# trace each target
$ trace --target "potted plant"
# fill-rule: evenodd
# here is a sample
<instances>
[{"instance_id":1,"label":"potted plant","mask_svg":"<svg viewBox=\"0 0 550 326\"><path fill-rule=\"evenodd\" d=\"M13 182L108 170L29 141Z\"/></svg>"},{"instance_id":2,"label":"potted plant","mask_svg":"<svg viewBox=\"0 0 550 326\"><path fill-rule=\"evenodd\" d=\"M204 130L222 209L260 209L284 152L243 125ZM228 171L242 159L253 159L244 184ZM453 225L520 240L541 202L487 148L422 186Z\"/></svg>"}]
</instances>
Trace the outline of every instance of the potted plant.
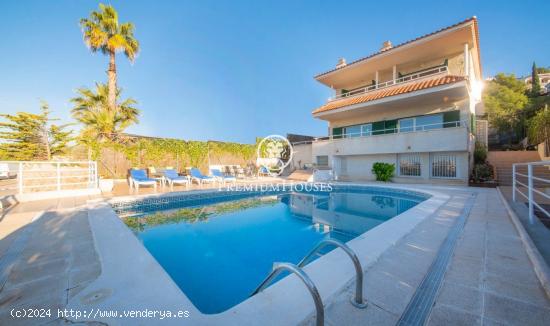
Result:
<instances>
[{"instance_id":1,"label":"potted plant","mask_svg":"<svg viewBox=\"0 0 550 326\"><path fill-rule=\"evenodd\" d=\"M100 176L99 183L99 188L101 191L102 192L110 192L113 190L114 186L114 180L101 177Z\"/></svg>"}]
</instances>

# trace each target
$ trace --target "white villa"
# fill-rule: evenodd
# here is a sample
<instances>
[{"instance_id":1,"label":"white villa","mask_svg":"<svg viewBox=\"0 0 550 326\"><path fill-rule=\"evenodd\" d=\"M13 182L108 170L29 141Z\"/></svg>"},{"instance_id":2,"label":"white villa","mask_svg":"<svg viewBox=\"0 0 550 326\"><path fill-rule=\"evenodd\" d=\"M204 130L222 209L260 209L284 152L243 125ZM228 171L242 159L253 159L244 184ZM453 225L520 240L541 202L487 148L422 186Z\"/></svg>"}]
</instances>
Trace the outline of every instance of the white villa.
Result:
<instances>
[{"instance_id":1,"label":"white villa","mask_svg":"<svg viewBox=\"0 0 550 326\"><path fill-rule=\"evenodd\" d=\"M376 162L395 163L396 171L394 180L398 182L467 183L473 160L476 124L476 109L481 110L480 100L482 75L479 46L478 23L475 16L457 24L394 46L387 40L380 51L349 63L341 58L334 69L315 76L316 80L334 90L334 95L324 104L311 112L315 118L327 121L330 136L317 139L310 144L296 146L296 161L332 168L335 179L344 181L373 180L372 165Z\"/></svg>"}]
</instances>

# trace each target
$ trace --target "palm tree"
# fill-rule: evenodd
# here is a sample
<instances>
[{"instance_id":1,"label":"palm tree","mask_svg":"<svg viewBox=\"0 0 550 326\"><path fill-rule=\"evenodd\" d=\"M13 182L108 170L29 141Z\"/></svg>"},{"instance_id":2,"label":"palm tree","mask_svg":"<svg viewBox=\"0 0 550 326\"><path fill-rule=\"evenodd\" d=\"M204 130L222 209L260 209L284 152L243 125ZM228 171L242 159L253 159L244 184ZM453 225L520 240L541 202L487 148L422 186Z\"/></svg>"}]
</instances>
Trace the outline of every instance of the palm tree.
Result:
<instances>
[{"instance_id":1,"label":"palm tree","mask_svg":"<svg viewBox=\"0 0 550 326\"><path fill-rule=\"evenodd\" d=\"M134 37L134 25L128 22L120 24L118 20L118 12L110 5L99 4L99 11L91 11L89 18L82 18L80 23L84 36L84 40L87 46L94 52L101 51L104 55L109 55L108 82L108 102L110 110L115 110L116 104L117 81L115 57L117 52L124 52L130 61L133 62L139 50L139 43Z\"/></svg>"},{"instance_id":2,"label":"palm tree","mask_svg":"<svg viewBox=\"0 0 550 326\"><path fill-rule=\"evenodd\" d=\"M134 99L129 98L117 104L121 93L119 88L115 93L115 107L114 111L109 104L109 86L97 82L95 91L88 88L81 88L76 91L80 95L70 100L75 105L71 112L74 119L84 125L82 132L82 136L100 141L106 139L111 139L132 124L138 123L139 110L134 105L138 103Z\"/></svg>"}]
</instances>

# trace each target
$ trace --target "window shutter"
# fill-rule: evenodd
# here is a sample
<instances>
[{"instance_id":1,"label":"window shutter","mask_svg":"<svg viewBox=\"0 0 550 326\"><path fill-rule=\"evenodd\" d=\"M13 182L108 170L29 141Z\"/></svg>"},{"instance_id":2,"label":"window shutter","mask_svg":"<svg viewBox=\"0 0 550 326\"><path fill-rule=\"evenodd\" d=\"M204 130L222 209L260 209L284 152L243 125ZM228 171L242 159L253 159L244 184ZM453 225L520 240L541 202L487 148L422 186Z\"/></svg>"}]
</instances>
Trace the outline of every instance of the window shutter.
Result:
<instances>
[{"instance_id":1,"label":"window shutter","mask_svg":"<svg viewBox=\"0 0 550 326\"><path fill-rule=\"evenodd\" d=\"M455 111L444 112L443 115L444 128L452 127L456 127L457 126L455 122L460 121L460 112L459 110L455 110Z\"/></svg>"},{"instance_id":2,"label":"window shutter","mask_svg":"<svg viewBox=\"0 0 550 326\"><path fill-rule=\"evenodd\" d=\"M385 125L384 121L379 121L377 122L373 122L372 125L372 134L375 135L383 134L384 133Z\"/></svg>"},{"instance_id":3,"label":"window shutter","mask_svg":"<svg viewBox=\"0 0 550 326\"><path fill-rule=\"evenodd\" d=\"M385 121L385 133L388 134L394 133L398 132L396 131L398 120L389 120Z\"/></svg>"},{"instance_id":4,"label":"window shutter","mask_svg":"<svg viewBox=\"0 0 550 326\"><path fill-rule=\"evenodd\" d=\"M333 138L333 139L337 139L342 138L342 134L343 128L341 127L336 127L338 128L333 128L332 134Z\"/></svg>"}]
</instances>

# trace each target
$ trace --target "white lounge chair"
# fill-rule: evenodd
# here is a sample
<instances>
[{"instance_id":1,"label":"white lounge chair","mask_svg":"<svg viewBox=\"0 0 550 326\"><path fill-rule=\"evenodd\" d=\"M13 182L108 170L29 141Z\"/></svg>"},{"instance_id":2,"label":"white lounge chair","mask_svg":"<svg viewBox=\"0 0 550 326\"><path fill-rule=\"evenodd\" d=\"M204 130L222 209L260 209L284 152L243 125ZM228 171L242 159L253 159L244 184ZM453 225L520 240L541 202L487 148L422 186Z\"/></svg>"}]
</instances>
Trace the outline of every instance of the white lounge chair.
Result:
<instances>
[{"instance_id":1,"label":"white lounge chair","mask_svg":"<svg viewBox=\"0 0 550 326\"><path fill-rule=\"evenodd\" d=\"M151 185L153 186L155 191L156 191L157 185L157 181L154 179L148 178L145 171L143 170L138 169L134 169L130 171L130 176L129 180L130 182L130 187L132 187L139 190L139 186L144 185Z\"/></svg>"}]
</instances>

